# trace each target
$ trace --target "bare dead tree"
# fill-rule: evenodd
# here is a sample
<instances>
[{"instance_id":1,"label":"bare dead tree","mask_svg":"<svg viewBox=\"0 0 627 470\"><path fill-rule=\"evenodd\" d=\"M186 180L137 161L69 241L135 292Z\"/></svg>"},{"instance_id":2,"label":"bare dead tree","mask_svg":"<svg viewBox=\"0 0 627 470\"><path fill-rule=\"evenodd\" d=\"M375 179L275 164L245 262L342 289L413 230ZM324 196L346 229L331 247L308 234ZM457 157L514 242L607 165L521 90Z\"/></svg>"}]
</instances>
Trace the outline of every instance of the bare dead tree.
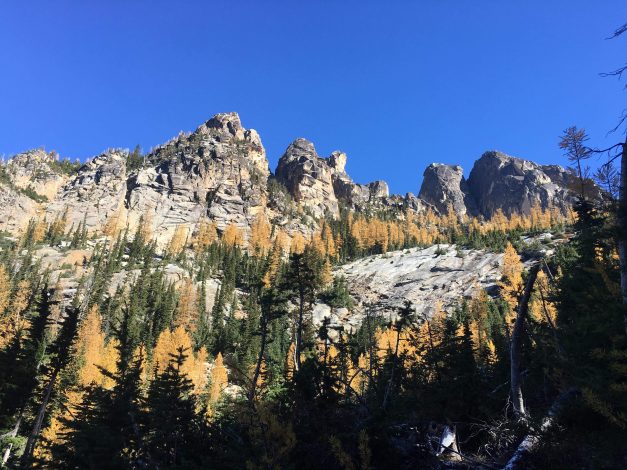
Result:
<instances>
[{"instance_id":1,"label":"bare dead tree","mask_svg":"<svg viewBox=\"0 0 627 470\"><path fill-rule=\"evenodd\" d=\"M540 266L537 262L530 270L528 276L523 294L519 301L517 309L517 315L511 336L510 347L510 375L511 397L515 414L518 419L526 419L527 413L524 404L522 389L521 357L524 327L524 323L528 313L529 302Z\"/></svg>"},{"instance_id":2,"label":"bare dead tree","mask_svg":"<svg viewBox=\"0 0 627 470\"><path fill-rule=\"evenodd\" d=\"M560 410L567 401L580 392L575 388L571 388L558 396L551 406L547 415L542 421L538 429L532 429L523 439L503 470L514 470L527 468L525 464L525 460L538 445L541 441L541 435L549 429L554 423L555 417Z\"/></svg>"}]
</instances>

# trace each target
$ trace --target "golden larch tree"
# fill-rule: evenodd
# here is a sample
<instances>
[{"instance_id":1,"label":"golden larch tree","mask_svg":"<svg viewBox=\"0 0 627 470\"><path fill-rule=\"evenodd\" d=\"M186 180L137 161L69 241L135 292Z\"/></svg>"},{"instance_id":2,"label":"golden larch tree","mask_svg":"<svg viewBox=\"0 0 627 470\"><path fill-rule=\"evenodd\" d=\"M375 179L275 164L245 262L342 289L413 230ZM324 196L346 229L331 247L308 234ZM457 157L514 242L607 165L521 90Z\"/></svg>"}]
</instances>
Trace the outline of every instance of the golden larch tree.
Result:
<instances>
[{"instance_id":1,"label":"golden larch tree","mask_svg":"<svg viewBox=\"0 0 627 470\"><path fill-rule=\"evenodd\" d=\"M233 224L229 224L225 229L222 235L222 240L224 244L231 247L236 246L242 246L244 238L241 230L237 226Z\"/></svg>"},{"instance_id":2,"label":"golden larch tree","mask_svg":"<svg viewBox=\"0 0 627 470\"><path fill-rule=\"evenodd\" d=\"M8 306L11 290L11 285L10 278L4 265L0 264L0 318L2 318L2 315Z\"/></svg>"},{"instance_id":3,"label":"golden larch tree","mask_svg":"<svg viewBox=\"0 0 627 470\"><path fill-rule=\"evenodd\" d=\"M509 310L506 316L506 322L508 326L513 320L515 316L515 311L523 286L523 281L522 277L523 269L523 265L517 252L511 243L508 242L504 254L501 272L502 277L498 284L500 288L501 296L508 304Z\"/></svg>"},{"instance_id":4,"label":"golden larch tree","mask_svg":"<svg viewBox=\"0 0 627 470\"><path fill-rule=\"evenodd\" d=\"M209 401L212 403L216 403L225 389L228 385L228 374L223 362L223 357L221 353L218 353L211 368L211 373L209 393Z\"/></svg>"},{"instance_id":5,"label":"golden larch tree","mask_svg":"<svg viewBox=\"0 0 627 470\"><path fill-rule=\"evenodd\" d=\"M199 224L198 230L196 234L192 240L192 247L196 253L200 253L218 239L217 229L215 223L203 217Z\"/></svg>"},{"instance_id":6,"label":"golden larch tree","mask_svg":"<svg viewBox=\"0 0 627 470\"><path fill-rule=\"evenodd\" d=\"M297 231L293 236L291 240L290 248L290 252L296 254L300 254L304 251L306 244L304 237Z\"/></svg>"},{"instance_id":7,"label":"golden larch tree","mask_svg":"<svg viewBox=\"0 0 627 470\"><path fill-rule=\"evenodd\" d=\"M171 256L175 257L179 255L185 248L187 244L188 236L188 228L183 225L178 225L168 245L167 249L167 253Z\"/></svg>"},{"instance_id":8,"label":"golden larch tree","mask_svg":"<svg viewBox=\"0 0 627 470\"><path fill-rule=\"evenodd\" d=\"M174 319L173 319L175 327L181 326L188 331L193 331L196 327L198 311L197 304L197 294L195 285L190 278L185 278L184 280L177 290L178 296L178 300Z\"/></svg>"},{"instance_id":9,"label":"golden larch tree","mask_svg":"<svg viewBox=\"0 0 627 470\"><path fill-rule=\"evenodd\" d=\"M270 249L272 245L271 240L271 235L272 229L264 214L259 214L251 226L249 245L250 252L256 256L264 256Z\"/></svg>"}]
</instances>

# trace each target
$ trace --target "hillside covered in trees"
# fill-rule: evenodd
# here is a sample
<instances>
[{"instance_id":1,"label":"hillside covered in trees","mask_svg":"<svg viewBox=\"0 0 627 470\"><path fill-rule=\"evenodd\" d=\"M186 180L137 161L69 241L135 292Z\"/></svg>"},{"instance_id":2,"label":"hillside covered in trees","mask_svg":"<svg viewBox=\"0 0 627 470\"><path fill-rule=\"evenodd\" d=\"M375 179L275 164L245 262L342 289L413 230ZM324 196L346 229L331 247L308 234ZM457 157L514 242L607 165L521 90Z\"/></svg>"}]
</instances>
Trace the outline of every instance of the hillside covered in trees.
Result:
<instances>
[{"instance_id":1,"label":"hillside covered in trees","mask_svg":"<svg viewBox=\"0 0 627 470\"><path fill-rule=\"evenodd\" d=\"M386 181L358 183L346 173L347 154L338 150L321 157L312 142L301 137L291 141L272 172L259 133L244 127L237 113L222 113L148 151L111 148L81 163L42 149L28 150L0 163L0 468L13 469L444 469L627 469L627 143L623 135L607 148L592 147L585 130L569 126L557 141L571 168L535 163L491 149L481 154L466 177L462 167L434 162L426 167L418 193L390 194ZM610 136L625 130L625 111ZM622 77L625 66L604 75ZM597 156L595 174L586 166ZM611 38L627 32L624 24Z\"/></svg>"},{"instance_id":2,"label":"hillside covered in trees","mask_svg":"<svg viewBox=\"0 0 627 470\"><path fill-rule=\"evenodd\" d=\"M348 468L503 468L619 467L624 462L626 337L621 299L615 201L608 190L601 198L588 196L584 179L572 209L563 210L536 203L526 214L498 211L489 219L458 214L450 204L447 210L358 211L344 206L337 217L321 217L311 233L285 232L261 212L246 231L233 223L220 229L210 217L201 218L193 231L181 224L166 242L156 240L150 214L141 217L133 231L114 216L98 229L89 228L85 217L77 225L71 224L67 209L54 217L34 217L21 231L3 233L0 263L0 415L2 464L10 468ZM404 249L456 245L461 258L465 249L503 253L498 282L489 293L478 285L446 310L439 302L428 311L419 311L409 302L386 314L366 305L356 305L347 282L335 269L344 263ZM363 319L357 328L331 325L328 318L314 319L314 307L323 303L334 309L361 310ZM570 132L563 137L564 146L582 137ZM549 232L557 241L546 247L540 241Z\"/></svg>"}]
</instances>

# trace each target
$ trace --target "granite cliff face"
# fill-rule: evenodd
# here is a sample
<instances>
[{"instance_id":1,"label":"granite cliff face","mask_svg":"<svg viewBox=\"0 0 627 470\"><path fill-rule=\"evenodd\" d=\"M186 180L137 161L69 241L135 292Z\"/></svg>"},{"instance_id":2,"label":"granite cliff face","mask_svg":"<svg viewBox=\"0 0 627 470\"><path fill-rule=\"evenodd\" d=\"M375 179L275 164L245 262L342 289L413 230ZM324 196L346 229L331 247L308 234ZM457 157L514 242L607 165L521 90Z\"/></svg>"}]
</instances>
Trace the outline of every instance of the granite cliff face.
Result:
<instances>
[{"instance_id":1,"label":"granite cliff face","mask_svg":"<svg viewBox=\"0 0 627 470\"><path fill-rule=\"evenodd\" d=\"M56 153L37 149L18 154L11 158L6 165L0 167L0 230L5 230L11 232L19 230L25 227L30 219L38 215L43 209L47 202L55 199L61 187L65 184L69 177L57 168L58 158Z\"/></svg>"},{"instance_id":2,"label":"granite cliff face","mask_svg":"<svg viewBox=\"0 0 627 470\"><path fill-rule=\"evenodd\" d=\"M191 234L202 216L213 220L221 230L231 223L246 229L257 215L266 208L267 194L267 181L270 174L264 148L256 131L243 129L237 113L218 114L191 133L180 135L149 153L137 168L128 168L128 152L115 150L107 152L93 159L80 168L77 175L65 186L60 195L47 209L51 217L63 212L67 208L70 223L78 224L84 219L89 230L96 230L113 221L119 228L127 225L133 231L142 216L150 223L154 234L160 244L166 244L178 225L187 226Z\"/></svg>"},{"instance_id":3,"label":"granite cliff face","mask_svg":"<svg viewBox=\"0 0 627 470\"><path fill-rule=\"evenodd\" d=\"M384 181L376 181L366 184L356 184L345 171L347 157L345 153L338 151L333 152L328 158L323 158L318 155L312 142L300 137L291 144L279 161L276 173L276 179L285 186L296 201L311 211L314 216L319 217L328 214L335 218L339 216L339 202L352 209L362 210L368 205L395 205L397 201L390 200L388 186Z\"/></svg>"},{"instance_id":4,"label":"granite cliff face","mask_svg":"<svg viewBox=\"0 0 627 470\"><path fill-rule=\"evenodd\" d=\"M267 198L267 181L270 173L264 147L256 131L243 129L239 116L235 113L217 115L188 135L181 135L155 150L146 157L146 165L128 178L125 202L131 223L137 223L139 216L146 213L151 216L154 230L165 235L173 233L178 224L189 225L191 230L201 217L212 219L221 230L231 223L243 228L251 224L255 217L264 210Z\"/></svg>"},{"instance_id":5,"label":"granite cliff face","mask_svg":"<svg viewBox=\"0 0 627 470\"><path fill-rule=\"evenodd\" d=\"M90 160L79 169L77 175L65 185L57 197L46 209L47 216L51 219L67 211L68 225L76 227L84 221L88 230L95 230L102 229L110 218L119 215L123 210L123 203L126 190L126 169L127 153L122 151L110 150Z\"/></svg>"},{"instance_id":6,"label":"granite cliff face","mask_svg":"<svg viewBox=\"0 0 627 470\"><path fill-rule=\"evenodd\" d=\"M534 204L539 204L543 208L554 207L564 210L575 202L575 194L570 190L576 178L573 172L556 165L542 166L530 161L514 157L495 151L487 151L475 163L467 181L463 175L462 167L439 164L432 164L425 170L423 182L420 193L420 198L432 204L441 212L446 212L449 202L457 214L480 215L490 219L499 208L508 216L514 213L529 214ZM597 190L595 197L601 197Z\"/></svg>"},{"instance_id":7,"label":"granite cliff face","mask_svg":"<svg viewBox=\"0 0 627 470\"><path fill-rule=\"evenodd\" d=\"M477 215L477 209L473 199L469 192L467 183L463 175L463 170L460 166L456 166L434 163L426 168L423 177L423 182L420 190L419 197L424 200L432 204L440 213L447 213L450 204L456 214L463 215Z\"/></svg>"},{"instance_id":8,"label":"granite cliff face","mask_svg":"<svg viewBox=\"0 0 627 470\"><path fill-rule=\"evenodd\" d=\"M233 223L245 232L260 214L290 234L297 232L307 235L317 226L316 219L326 215L338 218L341 206L357 211L424 211L429 208L444 214L451 206L457 215L491 217L499 208L507 215L517 212L527 214L535 203L564 209L573 204L574 197L571 191L575 177L572 172L555 165L541 165L493 151L484 153L474 166L467 181L460 166L432 164L426 168L420 194L390 195L384 180L359 185L346 173L347 155L337 150L326 158L319 156L312 142L300 137L291 143L280 159L274 177L270 172L266 152L257 131L244 128L237 113L217 114L191 133L182 133L138 160L130 161L128 151L110 150L88 161L74 173L61 171L55 154L36 150L17 155L1 167L0 192L0 229L15 231L41 212L50 220L67 211L68 228L84 222L90 231L95 232L112 225L134 229L142 216L152 224L153 232L160 244L167 243L177 226L185 225L191 235L203 217L215 221L219 231Z\"/></svg>"},{"instance_id":9,"label":"granite cliff face","mask_svg":"<svg viewBox=\"0 0 627 470\"><path fill-rule=\"evenodd\" d=\"M13 185L20 189L27 189L34 192L38 195L49 200L54 199L59 190L67 180L67 176L54 169L54 165L58 157L55 153L38 149L25 152L14 156L8 163L6 169Z\"/></svg>"},{"instance_id":10,"label":"granite cliff face","mask_svg":"<svg viewBox=\"0 0 627 470\"><path fill-rule=\"evenodd\" d=\"M332 175L336 170L324 159L318 156L313 143L303 138L299 138L290 144L284 154L280 159L276 171L276 179L285 186L295 201L311 211L315 217L321 217L328 213L335 217L339 214L339 207L337 198L334 191ZM333 157L332 163L343 169L345 162L345 155L343 159Z\"/></svg>"},{"instance_id":11,"label":"granite cliff face","mask_svg":"<svg viewBox=\"0 0 627 470\"><path fill-rule=\"evenodd\" d=\"M509 156L500 152L491 151L485 153L475 163L468 179L468 187L481 213L487 217L491 217L499 208L507 215L514 213L528 214L535 203L539 203L543 208L552 207L564 209L573 205L574 195L568 188L565 183L573 178L572 173L558 166L544 167L533 162Z\"/></svg>"}]
</instances>

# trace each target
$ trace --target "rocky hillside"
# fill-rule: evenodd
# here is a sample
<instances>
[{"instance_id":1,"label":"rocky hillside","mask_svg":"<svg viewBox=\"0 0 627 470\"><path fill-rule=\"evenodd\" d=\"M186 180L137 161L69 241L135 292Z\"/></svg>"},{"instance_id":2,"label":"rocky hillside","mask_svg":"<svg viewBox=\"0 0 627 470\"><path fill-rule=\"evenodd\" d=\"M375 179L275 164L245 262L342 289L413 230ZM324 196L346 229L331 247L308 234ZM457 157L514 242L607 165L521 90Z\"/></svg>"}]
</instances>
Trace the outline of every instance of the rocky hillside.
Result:
<instances>
[{"instance_id":1,"label":"rocky hillside","mask_svg":"<svg viewBox=\"0 0 627 470\"><path fill-rule=\"evenodd\" d=\"M564 208L571 205L574 196L569 188L574 178L573 173L558 166L544 166L493 151L482 154L466 180L461 167L433 163L426 168L419 195L389 195L387 184L383 180L359 185L346 173L347 155L337 150L325 159L318 155L312 142L300 137L289 145L272 176L260 135L254 130L244 128L236 112L216 115L191 133L182 133L136 161L130 161L128 151L110 150L88 161L75 172L59 171L58 156L41 151L30 151L12 157L2 168L0 183L0 229L12 231L22 228L31 217L42 213L50 220L66 212L70 227L84 222L90 232L97 232L110 225L134 228L142 217L148 221L159 243L163 245L170 239L176 227L184 225L190 234L195 231L201 219L213 220L221 232L232 223L246 233L259 214L264 214L271 223L291 235L297 232L307 235L317 226L317 219L326 216L337 219L341 207L363 212L382 211L397 213L408 210L420 213L430 208L444 214L450 205L457 214L490 217L500 208L506 215L514 213L528 213L534 204Z\"/></svg>"}]
</instances>

